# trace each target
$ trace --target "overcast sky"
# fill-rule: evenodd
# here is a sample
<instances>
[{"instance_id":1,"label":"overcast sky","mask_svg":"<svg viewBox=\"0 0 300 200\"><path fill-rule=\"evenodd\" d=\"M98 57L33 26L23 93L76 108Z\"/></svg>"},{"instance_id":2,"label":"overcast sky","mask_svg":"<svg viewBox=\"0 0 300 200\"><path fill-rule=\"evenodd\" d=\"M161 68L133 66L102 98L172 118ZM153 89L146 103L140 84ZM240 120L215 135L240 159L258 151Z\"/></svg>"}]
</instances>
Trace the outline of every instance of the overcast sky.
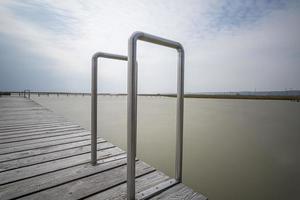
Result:
<instances>
[{"instance_id":1,"label":"overcast sky","mask_svg":"<svg viewBox=\"0 0 300 200\"><path fill-rule=\"evenodd\" d=\"M122 1L108 0L104 1L86 0L52 0L0 0L0 90L22 90L27 88L32 90L47 91L90 91L91 55L98 51L127 55L128 39L134 31L142 31L177 41L183 44L186 52L185 85L185 92L242 91L300 89L300 1L276 0L239 0L206 0L150 0ZM175 50L139 41L138 46L139 78L139 93L159 93L176 91L176 71L177 55ZM101 60L99 72L99 86L100 92L126 92L127 68L127 63L123 61Z\"/></svg>"}]
</instances>

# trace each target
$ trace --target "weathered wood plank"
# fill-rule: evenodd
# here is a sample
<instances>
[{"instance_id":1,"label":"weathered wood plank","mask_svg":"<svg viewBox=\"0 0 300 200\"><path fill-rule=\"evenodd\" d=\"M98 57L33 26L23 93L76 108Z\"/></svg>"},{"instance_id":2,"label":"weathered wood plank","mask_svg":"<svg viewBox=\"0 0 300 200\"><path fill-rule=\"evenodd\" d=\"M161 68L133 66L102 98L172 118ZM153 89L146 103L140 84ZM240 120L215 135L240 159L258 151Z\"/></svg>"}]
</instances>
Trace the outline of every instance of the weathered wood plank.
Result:
<instances>
[{"instance_id":1,"label":"weathered wood plank","mask_svg":"<svg viewBox=\"0 0 300 200\"><path fill-rule=\"evenodd\" d=\"M77 180L83 177L89 176L95 174L100 173L111 168L113 168L121 166L126 165L126 157L125 153L120 155L103 159L101 164L94 166L88 163L60 170L26 179L0 186L0 200L6 200L15 198L34 193L40 191L72 181Z\"/></svg>"},{"instance_id":2,"label":"weathered wood plank","mask_svg":"<svg viewBox=\"0 0 300 200\"><path fill-rule=\"evenodd\" d=\"M22 116L18 116L12 117L14 116L9 117L9 116L5 118L0 120L1 123L6 123L11 122L11 123L20 121L31 120L37 120L54 119L59 119L63 120L63 117L60 117L52 115L46 114L48 115L44 114L46 115L42 115L28 116L26 117Z\"/></svg>"},{"instance_id":3,"label":"weathered wood plank","mask_svg":"<svg viewBox=\"0 0 300 200\"><path fill-rule=\"evenodd\" d=\"M100 138L98 141L98 165L94 166L90 165L90 133L76 125L48 110L31 100L18 97L0 98L0 199L53 199L126 199L126 155L124 151ZM138 160L137 165L137 177L136 181L137 199L143 199L155 195L152 199L172 199L203 200L207 198L195 192L182 184L173 185L177 182L148 165ZM162 193L156 194L161 188L165 189Z\"/></svg>"},{"instance_id":4,"label":"weathered wood plank","mask_svg":"<svg viewBox=\"0 0 300 200\"><path fill-rule=\"evenodd\" d=\"M170 178L161 172L157 171L155 171L151 173L140 177L136 179L136 193L139 193L152 187L162 182L170 179ZM88 200L108 200L106 199L115 200L123 200L127 199L127 193L126 189L127 184L125 183L107 190L96 194L85 199Z\"/></svg>"},{"instance_id":5,"label":"weathered wood plank","mask_svg":"<svg viewBox=\"0 0 300 200\"><path fill-rule=\"evenodd\" d=\"M11 153L21 152L29 150L40 149L46 148L59 145L67 144L69 143L83 141L90 140L90 134L85 134L87 135L80 135L75 137L67 138L66 138L62 140L47 141L42 143L38 143L25 145L19 146L14 147L14 146L8 148L2 149L0 149L0 155Z\"/></svg>"},{"instance_id":6,"label":"weathered wood plank","mask_svg":"<svg viewBox=\"0 0 300 200\"><path fill-rule=\"evenodd\" d=\"M48 131L44 131L39 133L35 133L26 135L20 134L22 135L7 136L1 137L0 135L0 145L3 144L8 143L19 142L28 140L43 139L41 138L53 137L62 135L66 135L73 132L80 131L85 131L85 129L84 129L79 126L72 126L68 127L60 129L55 129Z\"/></svg>"},{"instance_id":7,"label":"weathered wood plank","mask_svg":"<svg viewBox=\"0 0 300 200\"><path fill-rule=\"evenodd\" d=\"M90 133L86 131L82 130L78 129L80 130L69 131L71 132L65 135L57 136L49 138L34 139L30 140L15 142L10 143L0 144L0 149L15 147L20 146L32 144L39 143L47 142L52 141L61 140L74 137L78 137L83 136L90 135Z\"/></svg>"},{"instance_id":8,"label":"weathered wood plank","mask_svg":"<svg viewBox=\"0 0 300 200\"><path fill-rule=\"evenodd\" d=\"M47 135L53 135L58 133L62 133L67 131L80 130L86 130L77 125L67 125L69 126L65 126L50 128L48 130L46 129L35 131L33 130L32 132L28 131L23 132L11 133L0 134L0 143L5 143L6 139L9 143L12 139L12 141L19 141L24 140L27 138L32 139L40 137L43 137Z\"/></svg>"},{"instance_id":9,"label":"weathered wood plank","mask_svg":"<svg viewBox=\"0 0 300 200\"><path fill-rule=\"evenodd\" d=\"M69 123L71 122L62 122L58 123L53 123L46 125L39 125L23 127L19 128L20 127L15 127L3 128L0 130L0 134L1 136L6 135L11 135L21 133L25 133L40 132L46 130L53 130L70 126L78 126L80 125Z\"/></svg>"},{"instance_id":10,"label":"weathered wood plank","mask_svg":"<svg viewBox=\"0 0 300 200\"><path fill-rule=\"evenodd\" d=\"M51 111L46 108L39 106L35 106L37 107L23 107L16 109L9 108L7 109L2 109L0 106L0 109L1 113L5 114L6 113L16 113L20 112L33 111L38 111L42 110L47 111Z\"/></svg>"},{"instance_id":11,"label":"weathered wood plank","mask_svg":"<svg viewBox=\"0 0 300 200\"><path fill-rule=\"evenodd\" d=\"M52 120L49 119L45 120L24 120L19 123L15 123L15 122L11 124L10 124L6 122L2 124L0 122L0 127L3 128L12 127L27 126L41 124L46 124L59 123L68 122L68 121L64 119L62 121L61 119L57 120Z\"/></svg>"},{"instance_id":12,"label":"weathered wood plank","mask_svg":"<svg viewBox=\"0 0 300 200\"><path fill-rule=\"evenodd\" d=\"M18 152L11 153L0 155L0 162L4 162L14 160L25 158L33 156L46 154L48 153L57 152L69 149L86 146L89 146L91 142L90 141L88 138L87 140L58 145L40 148ZM105 141L105 140L101 138L98 138L98 143L106 142Z\"/></svg>"},{"instance_id":13,"label":"weathered wood plank","mask_svg":"<svg viewBox=\"0 0 300 200\"><path fill-rule=\"evenodd\" d=\"M180 183L171 188L170 188L167 190L150 199L155 200L171 199L174 200L206 200L208 199L204 196L198 193L194 192L194 191L183 184Z\"/></svg>"},{"instance_id":14,"label":"weathered wood plank","mask_svg":"<svg viewBox=\"0 0 300 200\"><path fill-rule=\"evenodd\" d=\"M74 156L67 158L59 160L52 161L35 165L21 168L3 172L0 173L0 185L6 184L9 183L27 178L40 175L46 173L52 172L58 170L90 162L90 154L84 154L82 155ZM119 148L115 147L114 148L110 148L102 151L98 151L98 159L103 159L109 157L125 153L124 152L124 151Z\"/></svg>"},{"instance_id":15,"label":"weathered wood plank","mask_svg":"<svg viewBox=\"0 0 300 200\"><path fill-rule=\"evenodd\" d=\"M80 147L64 150L65 151L56 152L40 155L30 157L11 161L4 162L0 162L0 172L2 172L27 166L33 165L46 162L62 159L70 157L79 155L88 154L92 151L90 146L82 146L84 147ZM106 142L102 142L104 143L99 143L97 149L98 151L114 147L116 147L110 143Z\"/></svg>"},{"instance_id":16,"label":"weathered wood plank","mask_svg":"<svg viewBox=\"0 0 300 200\"><path fill-rule=\"evenodd\" d=\"M33 109L29 110L16 112L11 110L9 111L2 111L2 114L0 114L0 118L8 116L20 116L25 117L29 115L44 115L59 116L57 115L53 112L48 110L36 110Z\"/></svg>"},{"instance_id":17,"label":"weathered wood plank","mask_svg":"<svg viewBox=\"0 0 300 200\"><path fill-rule=\"evenodd\" d=\"M10 126L6 127L2 126L0 128L0 133L4 132L8 132L20 130L24 130L25 131L33 129L44 128L58 127L61 126L70 125L74 123L68 122L54 122L52 123L47 123L35 124L19 126Z\"/></svg>"},{"instance_id":18,"label":"weathered wood plank","mask_svg":"<svg viewBox=\"0 0 300 200\"><path fill-rule=\"evenodd\" d=\"M126 182L126 172L127 166L122 166L104 172L83 178L79 180L74 181L43 191L21 198L20 199L36 200L38 199L49 200L58 199L63 200L67 200L80 199L97 193ZM136 162L136 176L141 176L148 173L155 171L155 169L148 165L140 161Z\"/></svg>"},{"instance_id":19,"label":"weathered wood plank","mask_svg":"<svg viewBox=\"0 0 300 200\"><path fill-rule=\"evenodd\" d=\"M15 120L15 119L4 121L0 121L0 126L2 127L4 125L10 125L14 126L21 125L29 123L33 123L37 124L45 122L49 123L50 122L61 122L66 121L65 119L61 118L47 117L49 118L45 118L33 119L35 118L29 119L23 119Z\"/></svg>"}]
</instances>

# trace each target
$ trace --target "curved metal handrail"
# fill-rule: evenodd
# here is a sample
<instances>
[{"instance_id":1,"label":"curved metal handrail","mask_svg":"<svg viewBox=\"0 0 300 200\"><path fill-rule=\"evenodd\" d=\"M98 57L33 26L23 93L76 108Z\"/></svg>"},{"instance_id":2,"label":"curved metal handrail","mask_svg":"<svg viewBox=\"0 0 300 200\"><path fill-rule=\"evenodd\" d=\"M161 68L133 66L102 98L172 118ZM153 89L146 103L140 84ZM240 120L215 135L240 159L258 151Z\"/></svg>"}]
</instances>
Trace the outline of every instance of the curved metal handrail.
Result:
<instances>
[{"instance_id":1,"label":"curved metal handrail","mask_svg":"<svg viewBox=\"0 0 300 200\"><path fill-rule=\"evenodd\" d=\"M31 92L29 89L25 89L23 92L24 96L24 98L28 98L26 97L26 93L28 93L28 97L30 100L30 96Z\"/></svg>"},{"instance_id":2,"label":"curved metal handrail","mask_svg":"<svg viewBox=\"0 0 300 200\"><path fill-rule=\"evenodd\" d=\"M127 57L125 56L101 52L96 52L92 57L92 71L91 92L91 161L92 165L96 165L97 163L97 74L98 62L98 58L105 58L119 60L127 61Z\"/></svg>"},{"instance_id":3,"label":"curved metal handrail","mask_svg":"<svg viewBox=\"0 0 300 200\"><path fill-rule=\"evenodd\" d=\"M135 167L137 132L137 73L137 60L136 56L137 48L137 41L140 40L171 48L176 49L178 53L177 94L177 102L176 125L176 158L175 167L176 165L175 176L176 182L182 182L182 167L183 145L183 122L184 100L183 96L184 94L184 51L183 47L180 43L145 33L141 32L135 32L130 36L128 43L128 88L127 111L127 199L134 200L135 198Z\"/></svg>"}]
</instances>

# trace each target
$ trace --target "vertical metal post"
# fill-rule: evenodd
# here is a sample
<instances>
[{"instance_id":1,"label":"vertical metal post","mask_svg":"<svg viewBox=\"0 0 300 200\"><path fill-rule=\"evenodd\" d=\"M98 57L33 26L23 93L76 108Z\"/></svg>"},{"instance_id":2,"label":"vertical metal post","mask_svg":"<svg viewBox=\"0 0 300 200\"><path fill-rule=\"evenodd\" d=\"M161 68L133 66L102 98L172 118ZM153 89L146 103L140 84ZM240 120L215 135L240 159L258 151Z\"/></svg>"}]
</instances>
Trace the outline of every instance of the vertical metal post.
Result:
<instances>
[{"instance_id":1,"label":"vertical metal post","mask_svg":"<svg viewBox=\"0 0 300 200\"><path fill-rule=\"evenodd\" d=\"M91 95L91 164L96 166L97 162L97 76L98 62L98 58L102 57L103 58L113 59L127 61L127 57L125 56L100 52L98 52L93 55L92 60L92 68ZM84 92L82 95L84 96ZM80 93L77 94L80 95Z\"/></svg>"},{"instance_id":2,"label":"vertical metal post","mask_svg":"<svg viewBox=\"0 0 300 200\"><path fill-rule=\"evenodd\" d=\"M128 48L128 69L127 90L128 94L127 101L127 200L135 200L135 168L136 146L136 139L137 117L137 87L136 82L137 84L136 61L136 39L132 36L129 41Z\"/></svg>"},{"instance_id":3,"label":"vertical metal post","mask_svg":"<svg viewBox=\"0 0 300 200\"><path fill-rule=\"evenodd\" d=\"M135 165L136 151L137 129L137 80L138 82L137 67L136 55L137 47L137 40L140 40L176 49L178 53L177 86L177 101L176 124L176 149L175 174L177 182L182 182L182 168L183 146L183 122L184 100L183 96L184 94L184 49L180 43L162 38L152 35L141 32L135 32L130 36L128 43L128 83L127 90L128 88L127 111L127 200L135 200Z\"/></svg>"},{"instance_id":4,"label":"vertical metal post","mask_svg":"<svg viewBox=\"0 0 300 200\"><path fill-rule=\"evenodd\" d=\"M176 165L175 172L175 179L180 182L182 182L182 170L183 150L183 127L184 107L184 51L181 47L181 49L178 49L178 56L177 77L177 100L176 121L176 150L175 167Z\"/></svg>"},{"instance_id":5,"label":"vertical metal post","mask_svg":"<svg viewBox=\"0 0 300 200\"><path fill-rule=\"evenodd\" d=\"M30 100L30 90L27 89L23 91L24 98L26 98L26 93L28 93L28 97Z\"/></svg>"},{"instance_id":6,"label":"vertical metal post","mask_svg":"<svg viewBox=\"0 0 300 200\"><path fill-rule=\"evenodd\" d=\"M91 163L92 165L96 165L97 163L97 61L98 57L93 56L92 59L92 73L91 92Z\"/></svg>"}]
</instances>

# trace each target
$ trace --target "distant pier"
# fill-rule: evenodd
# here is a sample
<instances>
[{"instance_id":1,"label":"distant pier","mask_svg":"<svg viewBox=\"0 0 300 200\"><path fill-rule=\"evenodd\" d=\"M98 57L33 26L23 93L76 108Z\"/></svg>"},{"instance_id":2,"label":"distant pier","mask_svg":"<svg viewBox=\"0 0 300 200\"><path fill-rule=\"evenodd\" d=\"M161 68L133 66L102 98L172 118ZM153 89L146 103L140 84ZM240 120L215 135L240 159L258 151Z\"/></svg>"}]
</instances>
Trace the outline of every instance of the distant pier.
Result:
<instances>
[{"instance_id":1,"label":"distant pier","mask_svg":"<svg viewBox=\"0 0 300 200\"><path fill-rule=\"evenodd\" d=\"M231 93L225 94L227 93L223 94L185 94L184 97L187 98L193 98L214 99L239 99L244 100L242 99L255 100L285 100L297 102L300 102L300 96L298 95L247 95L236 93ZM87 96L91 96L91 93L69 92L41 92L31 91L30 94L38 96ZM0 92L0 96L24 96L24 91L7 91L5 92ZM160 97L176 97L176 94L156 93L158 94L138 94L138 96ZM127 94L123 93L100 93L97 95L112 96L127 96Z\"/></svg>"}]
</instances>

